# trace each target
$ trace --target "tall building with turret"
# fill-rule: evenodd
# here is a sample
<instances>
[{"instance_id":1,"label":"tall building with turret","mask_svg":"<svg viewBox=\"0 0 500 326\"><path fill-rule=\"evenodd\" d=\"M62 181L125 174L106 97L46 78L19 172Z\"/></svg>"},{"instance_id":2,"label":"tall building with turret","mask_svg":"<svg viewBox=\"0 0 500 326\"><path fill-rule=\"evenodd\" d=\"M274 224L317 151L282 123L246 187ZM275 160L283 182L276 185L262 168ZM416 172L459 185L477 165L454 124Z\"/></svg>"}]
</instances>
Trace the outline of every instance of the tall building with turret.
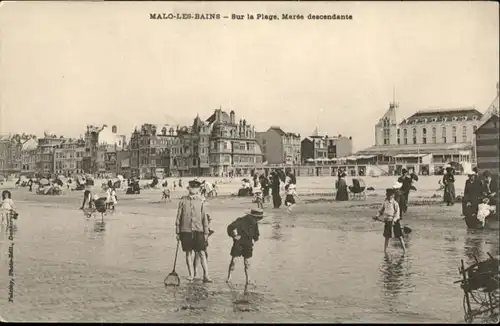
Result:
<instances>
[{"instance_id":1,"label":"tall building with turret","mask_svg":"<svg viewBox=\"0 0 500 326\"><path fill-rule=\"evenodd\" d=\"M256 140L256 136L255 127L243 119L236 121L235 113L233 110L228 114L221 109L217 109L206 121L211 131L210 135L209 162L212 176L219 176L228 174L237 175L249 175L257 167L261 167L263 162L263 156L259 145Z\"/></svg>"},{"instance_id":2,"label":"tall building with turret","mask_svg":"<svg viewBox=\"0 0 500 326\"><path fill-rule=\"evenodd\" d=\"M402 168L414 168L417 173L426 174L442 173L445 164L454 164L457 172L469 169L475 162L474 133L484 120L485 115L490 117L498 108L498 93L497 97L484 115L473 106L456 108L438 108L422 110L418 110L406 118L398 120L398 113L399 105L394 101L389 104L389 108L380 118L375 125L375 145L371 147L357 152L356 155L363 157L363 161L380 166L385 166L382 171L389 174L399 174Z\"/></svg>"}]
</instances>

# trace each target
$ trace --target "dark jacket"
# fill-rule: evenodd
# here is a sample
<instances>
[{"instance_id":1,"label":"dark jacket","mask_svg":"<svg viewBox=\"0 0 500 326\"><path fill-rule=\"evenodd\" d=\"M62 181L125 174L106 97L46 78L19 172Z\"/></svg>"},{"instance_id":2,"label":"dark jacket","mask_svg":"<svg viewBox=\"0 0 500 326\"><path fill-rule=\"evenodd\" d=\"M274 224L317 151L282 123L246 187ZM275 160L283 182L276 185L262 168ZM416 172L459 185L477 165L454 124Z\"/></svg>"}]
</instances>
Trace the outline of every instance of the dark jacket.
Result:
<instances>
[{"instance_id":1,"label":"dark jacket","mask_svg":"<svg viewBox=\"0 0 500 326\"><path fill-rule=\"evenodd\" d=\"M481 192L483 196L489 196L493 193L497 194L498 190L498 186L494 179L491 179L490 183L489 184L485 181L487 180L482 180L481 185Z\"/></svg>"},{"instance_id":2,"label":"dark jacket","mask_svg":"<svg viewBox=\"0 0 500 326\"><path fill-rule=\"evenodd\" d=\"M258 241L260 235L258 226L258 222L253 216L247 215L237 219L230 224L227 228L227 232L228 236L233 237L233 232L236 228L237 234L241 237L240 242L245 243L252 244L252 238L254 241Z\"/></svg>"},{"instance_id":3,"label":"dark jacket","mask_svg":"<svg viewBox=\"0 0 500 326\"><path fill-rule=\"evenodd\" d=\"M464 200L468 201L472 201L477 200L481 196L482 188L481 182L477 179L475 179L472 183L470 179L468 179L465 184L464 193Z\"/></svg>"},{"instance_id":4,"label":"dark jacket","mask_svg":"<svg viewBox=\"0 0 500 326\"><path fill-rule=\"evenodd\" d=\"M418 177L416 174L412 173L406 177L404 176L402 176L398 178L398 182L402 183L401 190L401 191L405 192L409 192L411 189L413 182L414 181L418 181Z\"/></svg>"},{"instance_id":5,"label":"dark jacket","mask_svg":"<svg viewBox=\"0 0 500 326\"><path fill-rule=\"evenodd\" d=\"M455 181L454 175L452 174L446 174L443 176L443 180L442 180L444 185L446 185L450 183L454 183Z\"/></svg>"}]
</instances>

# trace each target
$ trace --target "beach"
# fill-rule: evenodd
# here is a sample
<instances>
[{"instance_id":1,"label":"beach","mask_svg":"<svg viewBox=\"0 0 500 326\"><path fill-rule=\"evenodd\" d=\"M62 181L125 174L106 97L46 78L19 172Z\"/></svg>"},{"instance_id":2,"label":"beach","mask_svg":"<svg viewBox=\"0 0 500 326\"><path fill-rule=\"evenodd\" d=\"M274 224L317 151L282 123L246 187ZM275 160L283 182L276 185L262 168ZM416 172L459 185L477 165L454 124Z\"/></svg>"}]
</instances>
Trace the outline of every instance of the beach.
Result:
<instances>
[{"instance_id":1,"label":"beach","mask_svg":"<svg viewBox=\"0 0 500 326\"><path fill-rule=\"evenodd\" d=\"M162 281L171 272L176 245L174 224L178 199L186 190L177 188L171 202L161 202L161 189L142 190L140 195L127 195L118 191L118 205L115 213L104 217L104 226L98 218L86 219L80 210L82 191L66 191L61 196L43 196L28 192L26 188L13 189L12 193L20 214L14 237L15 284L12 302L8 302L10 278L8 248L11 243L5 231L1 232L0 297L0 316L10 321L179 322L412 322L463 322L462 291L454 281L461 279L458 270L461 258L467 263L487 257L486 253L498 254L498 231L481 230L468 231L462 218L460 203L447 208L436 195L440 176L422 177L416 184L417 190L410 195L410 207L402 222L413 229L407 240L408 252L403 256L396 240L390 245L388 258L383 255L383 224L372 220L387 188L395 182L396 177L363 178L367 186L376 189L368 192L365 201L333 202L334 178L297 178L298 193L301 198L292 213L267 206L260 227L261 236L255 247L251 265L251 277L256 284L250 286L248 294L243 292L244 278L242 261L238 260L231 287L225 281L232 240L226 234L226 226L254 206L250 197L234 197L240 185L240 179L234 179L231 183L218 185L220 197L208 199L207 209L213 220L212 227L215 231L208 248L210 273L213 283L204 285L199 279L189 283L183 255L179 256L176 269L181 277L181 287L166 289ZM465 176L456 176L457 195L463 191ZM102 181L96 179L95 190L99 189Z\"/></svg>"}]
</instances>

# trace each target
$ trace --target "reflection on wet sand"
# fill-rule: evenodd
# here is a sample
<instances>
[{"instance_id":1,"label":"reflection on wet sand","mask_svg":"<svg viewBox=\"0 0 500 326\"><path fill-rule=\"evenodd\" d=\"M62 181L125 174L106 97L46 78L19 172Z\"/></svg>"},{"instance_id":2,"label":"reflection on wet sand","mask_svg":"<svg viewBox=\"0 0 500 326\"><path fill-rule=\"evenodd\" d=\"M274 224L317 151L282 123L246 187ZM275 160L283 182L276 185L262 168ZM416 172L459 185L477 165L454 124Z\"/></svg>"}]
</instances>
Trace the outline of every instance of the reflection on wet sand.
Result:
<instances>
[{"instance_id":1,"label":"reflection on wet sand","mask_svg":"<svg viewBox=\"0 0 500 326\"><path fill-rule=\"evenodd\" d=\"M468 230L465 239L464 250L464 254L467 258L467 263L472 264L482 260L486 254L484 251L483 246L484 241L481 235L483 230Z\"/></svg>"},{"instance_id":2,"label":"reflection on wet sand","mask_svg":"<svg viewBox=\"0 0 500 326\"><path fill-rule=\"evenodd\" d=\"M244 286L243 292L239 292L233 285L229 284L228 285L231 291L233 308L233 312L245 312L258 311L257 305L258 299L258 294L249 290L249 286L247 285Z\"/></svg>"},{"instance_id":3,"label":"reflection on wet sand","mask_svg":"<svg viewBox=\"0 0 500 326\"><path fill-rule=\"evenodd\" d=\"M187 283L185 287L181 291L184 301L181 305L180 310L197 310L206 311L209 305L210 296L205 284L194 281L194 282Z\"/></svg>"},{"instance_id":4,"label":"reflection on wet sand","mask_svg":"<svg viewBox=\"0 0 500 326\"><path fill-rule=\"evenodd\" d=\"M383 295L384 300L386 300L389 310L393 311L393 303L398 302L398 295L415 286L410 283L410 274L407 267L404 264L408 256L401 254L397 256L393 257L387 254L384 257L380 270Z\"/></svg>"},{"instance_id":5,"label":"reflection on wet sand","mask_svg":"<svg viewBox=\"0 0 500 326\"><path fill-rule=\"evenodd\" d=\"M95 221L94 228L94 232L98 233L105 232L106 230L106 223L103 221Z\"/></svg>"}]
</instances>

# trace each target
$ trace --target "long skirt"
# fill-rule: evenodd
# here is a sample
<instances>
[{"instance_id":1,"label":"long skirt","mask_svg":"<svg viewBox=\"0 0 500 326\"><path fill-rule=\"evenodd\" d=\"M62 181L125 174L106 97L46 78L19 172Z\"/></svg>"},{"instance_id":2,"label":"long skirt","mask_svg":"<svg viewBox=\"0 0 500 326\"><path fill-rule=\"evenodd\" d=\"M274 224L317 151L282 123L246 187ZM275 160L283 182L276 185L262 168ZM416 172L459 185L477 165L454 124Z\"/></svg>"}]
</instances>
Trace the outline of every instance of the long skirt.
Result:
<instances>
[{"instance_id":1,"label":"long skirt","mask_svg":"<svg viewBox=\"0 0 500 326\"><path fill-rule=\"evenodd\" d=\"M340 186L337 191L335 200L338 201L348 201L349 199L348 190L347 186Z\"/></svg>"},{"instance_id":2,"label":"long skirt","mask_svg":"<svg viewBox=\"0 0 500 326\"><path fill-rule=\"evenodd\" d=\"M449 183L445 185L443 197L445 203L452 205L455 201L455 190L454 183Z\"/></svg>"},{"instance_id":3,"label":"long skirt","mask_svg":"<svg viewBox=\"0 0 500 326\"><path fill-rule=\"evenodd\" d=\"M272 195L273 203L273 207L276 208L280 208L280 207L282 203L282 199L279 193L273 191Z\"/></svg>"}]
</instances>

